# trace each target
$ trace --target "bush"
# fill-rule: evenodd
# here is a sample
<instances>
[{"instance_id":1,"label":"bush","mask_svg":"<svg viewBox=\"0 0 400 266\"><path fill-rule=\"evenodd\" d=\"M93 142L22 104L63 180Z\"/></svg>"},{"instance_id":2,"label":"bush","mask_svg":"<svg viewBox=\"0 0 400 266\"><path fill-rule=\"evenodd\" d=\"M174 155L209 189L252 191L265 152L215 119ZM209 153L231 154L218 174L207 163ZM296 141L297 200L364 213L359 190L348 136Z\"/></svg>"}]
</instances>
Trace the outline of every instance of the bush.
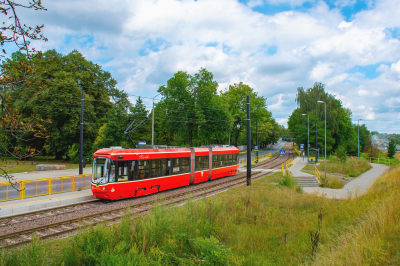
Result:
<instances>
[{"instance_id":1,"label":"bush","mask_svg":"<svg viewBox=\"0 0 400 266\"><path fill-rule=\"evenodd\" d=\"M279 184L283 186L285 186L291 189L294 189L296 184L291 174L287 172L286 173L284 177L284 179L279 180Z\"/></svg>"},{"instance_id":2,"label":"bush","mask_svg":"<svg viewBox=\"0 0 400 266\"><path fill-rule=\"evenodd\" d=\"M79 162L79 144L74 143L72 146L69 146L68 153L68 157L70 158L70 162L74 164L80 163Z\"/></svg>"}]
</instances>

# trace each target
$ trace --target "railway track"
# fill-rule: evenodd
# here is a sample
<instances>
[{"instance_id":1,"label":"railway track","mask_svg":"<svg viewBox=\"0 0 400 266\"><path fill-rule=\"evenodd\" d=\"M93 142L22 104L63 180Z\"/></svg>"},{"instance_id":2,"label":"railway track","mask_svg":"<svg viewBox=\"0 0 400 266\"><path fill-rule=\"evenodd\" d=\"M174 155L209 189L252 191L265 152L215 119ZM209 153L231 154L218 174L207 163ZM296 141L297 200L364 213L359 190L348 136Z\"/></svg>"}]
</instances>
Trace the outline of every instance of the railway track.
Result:
<instances>
[{"instance_id":1,"label":"railway track","mask_svg":"<svg viewBox=\"0 0 400 266\"><path fill-rule=\"evenodd\" d=\"M173 206L184 203L190 198L196 199L206 197L246 183L246 173L241 173L236 175L207 182L192 186L175 189L144 197L128 199L114 202L97 201L89 203L76 204L62 208L55 208L51 210L36 212L25 216L21 215L11 217L7 220L0 220L0 248L8 248L30 243L33 233L42 239L48 239L68 236L75 233L79 229L90 225L92 226L102 222L112 223L117 222L126 212L129 209L130 214L134 217L146 214L158 199L163 198L167 206ZM280 168L281 164L279 155L267 160L259 163L253 168L268 168L266 169ZM271 173L261 172L256 172L252 174L252 180L257 180ZM281 161L286 161L294 156L290 149Z\"/></svg>"}]
</instances>

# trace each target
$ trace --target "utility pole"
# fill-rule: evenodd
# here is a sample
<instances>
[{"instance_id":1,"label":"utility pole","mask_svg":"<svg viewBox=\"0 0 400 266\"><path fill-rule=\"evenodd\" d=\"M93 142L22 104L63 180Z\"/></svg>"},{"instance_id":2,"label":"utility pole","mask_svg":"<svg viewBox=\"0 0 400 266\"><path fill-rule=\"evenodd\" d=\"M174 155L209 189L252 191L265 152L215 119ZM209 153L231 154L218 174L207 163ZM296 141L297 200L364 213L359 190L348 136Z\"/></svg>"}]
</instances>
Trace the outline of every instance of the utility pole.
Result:
<instances>
[{"instance_id":1,"label":"utility pole","mask_svg":"<svg viewBox=\"0 0 400 266\"><path fill-rule=\"evenodd\" d=\"M83 173L83 126L84 108L84 91L82 87L81 104L81 115L80 132L80 147L79 164L79 175L82 175Z\"/></svg>"},{"instance_id":2,"label":"utility pole","mask_svg":"<svg viewBox=\"0 0 400 266\"><path fill-rule=\"evenodd\" d=\"M363 119L358 119L358 158L360 158L359 145L360 144L359 139L359 121Z\"/></svg>"},{"instance_id":3,"label":"utility pole","mask_svg":"<svg viewBox=\"0 0 400 266\"><path fill-rule=\"evenodd\" d=\"M251 97L247 96L247 104L246 102L247 108L247 150L247 186L250 186L251 184L251 135L250 116L250 98Z\"/></svg>"},{"instance_id":4,"label":"utility pole","mask_svg":"<svg viewBox=\"0 0 400 266\"><path fill-rule=\"evenodd\" d=\"M258 140L258 119L256 122L256 143L257 147L256 154L256 159L257 157L258 158L259 154L259 149L258 145L259 147ZM257 160L257 164L258 163L258 159Z\"/></svg>"}]
</instances>

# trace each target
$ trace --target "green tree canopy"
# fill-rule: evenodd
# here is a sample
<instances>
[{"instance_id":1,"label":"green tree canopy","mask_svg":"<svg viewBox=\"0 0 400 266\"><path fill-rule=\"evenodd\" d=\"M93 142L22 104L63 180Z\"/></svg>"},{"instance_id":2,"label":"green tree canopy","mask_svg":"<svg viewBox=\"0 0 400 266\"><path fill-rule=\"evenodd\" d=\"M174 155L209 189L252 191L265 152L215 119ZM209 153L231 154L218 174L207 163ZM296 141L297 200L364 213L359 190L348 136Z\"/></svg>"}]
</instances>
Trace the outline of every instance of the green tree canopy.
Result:
<instances>
[{"instance_id":1,"label":"green tree canopy","mask_svg":"<svg viewBox=\"0 0 400 266\"><path fill-rule=\"evenodd\" d=\"M52 122L44 125L48 139L49 152L56 155L56 159L61 159L62 155L66 154L69 146L79 142L81 103L81 93L84 92L84 144L85 154L91 154L93 143L102 124L114 119L116 114L126 112L130 105L126 94L120 91L116 87L117 82L112 78L109 72L102 70L100 66L87 60L76 50L66 55L61 54L52 49L34 57L32 61L35 71L29 80L11 88L3 87L3 94L8 96L9 101L5 102L7 108L20 112L23 116L43 119ZM23 54L18 52L13 54L12 58L3 63L7 75L19 75L25 71L24 67L18 68L16 63L27 57ZM43 139L36 139L31 141L34 147L40 147L44 145Z\"/></svg>"},{"instance_id":2,"label":"green tree canopy","mask_svg":"<svg viewBox=\"0 0 400 266\"><path fill-rule=\"evenodd\" d=\"M250 111L251 123L252 141L255 145L256 135L256 122L258 119L259 131L259 142L267 142L269 141L274 142L279 136L279 127L275 120L272 118L272 114L267 110L266 99L262 96L258 96L258 93L254 91L254 89L247 85L240 82L241 83L231 85L220 94L224 100L229 106L229 111L233 118L233 123L230 128L231 136L234 145L237 146L241 137L245 139L246 131L246 127L247 109L246 104L247 100L247 96L250 96Z\"/></svg>"},{"instance_id":3,"label":"green tree canopy","mask_svg":"<svg viewBox=\"0 0 400 266\"><path fill-rule=\"evenodd\" d=\"M313 143L311 135L313 132L311 128L317 121L318 129L318 146L322 149L324 146L324 139L325 131L324 127L325 123L325 105L317 102L322 100L326 105L327 150L328 152L336 150L339 145L344 145L348 153L354 155L357 153L357 136L351 121L352 112L348 109L343 107L341 101L325 91L325 86L321 83L316 82L312 88L306 89L302 87L298 87L298 92L295 100L297 101L298 107L289 118L288 127L294 137L303 143L306 143L307 139L307 117L301 114L306 114L310 115L310 144ZM322 138L322 144L320 141Z\"/></svg>"},{"instance_id":4,"label":"green tree canopy","mask_svg":"<svg viewBox=\"0 0 400 266\"><path fill-rule=\"evenodd\" d=\"M156 106L160 111L156 119L164 121L162 123L164 128L173 135L175 134L179 135L184 144L187 143L192 147L195 140L197 145L212 140L218 141L227 137L231 121L231 117L226 103L221 99L217 93L218 84L214 79L213 74L205 69L201 69L199 72L192 76L185 72L181 71L175 73L173 77L167 81L167 85L160 87L158 91L162 94L163 98Z\"/></svg>"}]
</instances>

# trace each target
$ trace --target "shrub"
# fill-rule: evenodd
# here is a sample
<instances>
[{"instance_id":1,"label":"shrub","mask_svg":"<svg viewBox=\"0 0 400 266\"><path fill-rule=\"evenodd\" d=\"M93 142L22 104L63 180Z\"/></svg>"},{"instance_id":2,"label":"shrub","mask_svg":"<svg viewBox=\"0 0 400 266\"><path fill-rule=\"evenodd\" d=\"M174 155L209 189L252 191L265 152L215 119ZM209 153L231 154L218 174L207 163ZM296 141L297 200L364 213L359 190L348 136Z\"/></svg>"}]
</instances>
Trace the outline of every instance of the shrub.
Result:
<instances>
[{"instance_id":1,"label":"shrub","mask_svg":"<svg viewBox=\"0 0 400 266\"><path fill-rule=\"evenodd\" d=\"M289 172L286 172L284 178L284 179L279 180L279 184L283 186L285 186L291 189L294 189L296 184L292 176Z\"/></svg>"}]
</instances>

